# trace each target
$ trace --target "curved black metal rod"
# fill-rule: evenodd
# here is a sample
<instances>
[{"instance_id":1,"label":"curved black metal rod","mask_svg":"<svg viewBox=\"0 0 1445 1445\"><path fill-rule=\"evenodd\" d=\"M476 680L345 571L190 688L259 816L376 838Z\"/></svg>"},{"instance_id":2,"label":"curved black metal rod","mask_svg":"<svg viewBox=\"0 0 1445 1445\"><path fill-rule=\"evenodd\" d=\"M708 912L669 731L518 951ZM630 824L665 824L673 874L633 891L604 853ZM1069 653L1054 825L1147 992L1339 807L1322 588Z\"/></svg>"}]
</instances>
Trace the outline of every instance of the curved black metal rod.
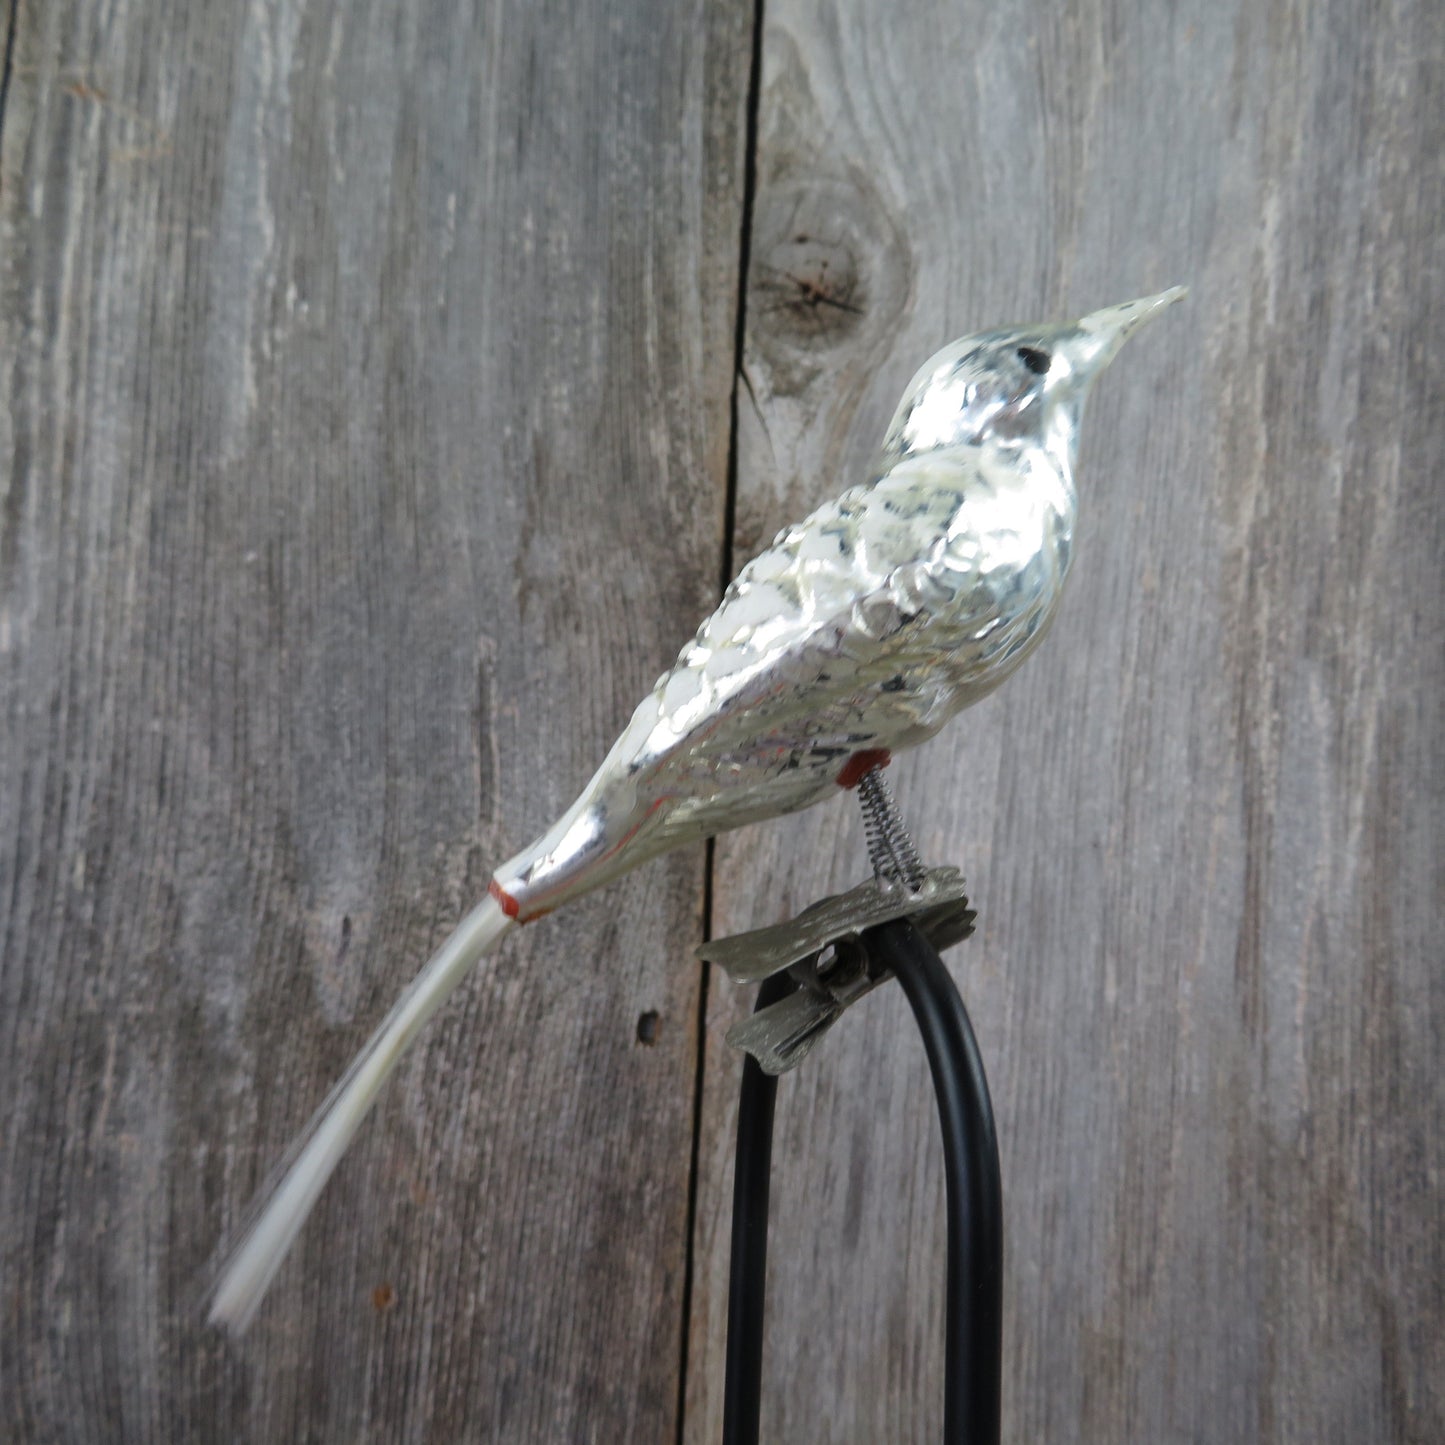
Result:
<instances>
[{"instance_id":1,"label":"curved black metal rod","mask_svg":"<svg viewBox=\"0 0 1445 1445\"><path fill-rule=\"evenodd\" d=\"M760 1425L760 1407L771 1152L777 1078L764 1073L750 1055L744 1062L738 1119L730 1265L727 1350L725 1371L723 1445L758 1445ZM764 980L755 1003L755 1012L781 1000L795 987L785 973Z\"/></svg>"},{"instance_id":2,"label":"curved black metal rod","mask_svg":"<svg viewBox=\"0 0 1445 1445\"><path fill-rule=\"evenodd\" d=\"M984 1066L964 1003L937 952L913 924L904 919L880 925L866 935L871 959L895 972L911 1006L924 1041L936 1091L944 1144L948 1247L946 1311L944 1439L950 1445L996 1445L1000 1437L1002 1350L1002 1188L996 1133Z\"/></svg>"},{"instance_id":3,"label":"curved black metal rod","mask_svg":"<svg viewBox=\"0 0 1445 1445\"><path fill-rule=\"evenodd\" d=\"M946 1311L944 1439L947 1445L998 1445L1000 1426L1002 1339L1002 1197L997 1142L985 1072L969 1018L950 975L926 937L906 919L881 925L865 935L872 961L897 973L919 1026L935 1084L944 1143L948 1238ZM723 1445L758 1445L759 1431L770 1163L776 1082L748 1058L744 1065L738 1129L729 1295L729 1324L724 1397ZM755 1007L762 1009L786 996L793 986L784 974L765 981Z\"/></svg>"}]
</instances>

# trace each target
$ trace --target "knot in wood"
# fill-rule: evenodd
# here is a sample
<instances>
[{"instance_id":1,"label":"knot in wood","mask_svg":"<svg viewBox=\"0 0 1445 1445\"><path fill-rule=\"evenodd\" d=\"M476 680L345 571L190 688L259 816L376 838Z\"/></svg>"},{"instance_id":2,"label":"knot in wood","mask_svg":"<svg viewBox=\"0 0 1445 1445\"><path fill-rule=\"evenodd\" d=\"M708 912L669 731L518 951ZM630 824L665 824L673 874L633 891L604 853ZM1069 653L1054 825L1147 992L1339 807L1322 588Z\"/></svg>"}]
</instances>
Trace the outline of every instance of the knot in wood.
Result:
<instances>
[{"instance_id":1,"label":"knot in wood","mask_svg":"<svg viewBox=\"0 0 1445 1445\"><path fill-rule=\"evenodd\" d=\"M806 351L824 349L843 343L857 330L868 312L867 287L856 249L847 237L815 234L807 230L797 230L776 240L759 259L754 282L754 307L759 324L780 339Z\"/></svg>"}]
</instances>

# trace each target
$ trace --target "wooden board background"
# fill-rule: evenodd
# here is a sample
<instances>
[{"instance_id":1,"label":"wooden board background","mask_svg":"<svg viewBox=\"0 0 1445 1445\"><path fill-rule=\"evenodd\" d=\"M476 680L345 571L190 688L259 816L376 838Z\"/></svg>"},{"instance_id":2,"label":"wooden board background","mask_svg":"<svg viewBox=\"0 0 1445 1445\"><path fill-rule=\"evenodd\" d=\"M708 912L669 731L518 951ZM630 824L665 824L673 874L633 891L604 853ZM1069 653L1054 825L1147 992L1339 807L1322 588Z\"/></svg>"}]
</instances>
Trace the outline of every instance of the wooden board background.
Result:
<instances>
[{"instance_id":1,"label":"wooden board background","mask_svg":"<svg viewBox=\"0 0 1445 1445\"><path fill-rule=\"evenodd\" d=\"M0 122L0 1435L21 1440L716 1440L736 1061L721 1038L748 999L687 961L698 936L770 920L862 875L860 832L846 802L678 856L524 933L441 1016L357 1143L250 1336L233 1345L200 1325L216 1244L404 980L509 852L562 807L716 592L722 572L863 469L902 384L934 346L980 324L1073 312L1183 280L1192 297L1128 350L1098 391L1086 433L1077 580L1050 644L1005 690L891 775L927 855L967 869L981 932L952 956L990 1065L1008 1198L1005 1432L1010 1440L1435 1441L1445 1434L1441 904L1445 415L1435 354L1445 318L1445 16L1429 3L1081 5L632 4L11 0ZM874 996L780 1092L764 1438L869 1442L935 1439L940 1425L941 1182L928 1080L900 998Z\"/></svg>"}]
</instances>

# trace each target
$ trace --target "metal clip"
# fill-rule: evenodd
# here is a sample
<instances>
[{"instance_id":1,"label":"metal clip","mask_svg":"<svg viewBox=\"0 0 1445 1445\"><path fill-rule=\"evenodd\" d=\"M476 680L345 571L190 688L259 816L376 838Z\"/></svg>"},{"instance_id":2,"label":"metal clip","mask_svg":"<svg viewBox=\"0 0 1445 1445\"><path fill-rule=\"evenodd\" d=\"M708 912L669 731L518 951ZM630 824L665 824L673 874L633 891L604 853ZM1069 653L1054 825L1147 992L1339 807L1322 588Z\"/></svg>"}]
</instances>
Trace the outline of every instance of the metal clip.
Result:
<instances>
[{"instance_id":1,"label":"metal clip","mask_svg":"<svg viewBox=\"0 0 1445 1445\"><path fill-rule=\"evenodd\" d=\"M775 1075L795 1068L845 1009L890 976L870 959L865 934L869 928L895 919L910 918L938 951L971 935L976 914L969 908L960 871L947 866L924 872L916 890L890 877L877 877L842 894L820 900L791 921L706 943L696 951L701 959L722 966L736 982L756 982L786 970L798 986L791 995L735 1024L726 1037L730 1044L750 1054L765 1072Z\"/></svg>"}]
</instances>

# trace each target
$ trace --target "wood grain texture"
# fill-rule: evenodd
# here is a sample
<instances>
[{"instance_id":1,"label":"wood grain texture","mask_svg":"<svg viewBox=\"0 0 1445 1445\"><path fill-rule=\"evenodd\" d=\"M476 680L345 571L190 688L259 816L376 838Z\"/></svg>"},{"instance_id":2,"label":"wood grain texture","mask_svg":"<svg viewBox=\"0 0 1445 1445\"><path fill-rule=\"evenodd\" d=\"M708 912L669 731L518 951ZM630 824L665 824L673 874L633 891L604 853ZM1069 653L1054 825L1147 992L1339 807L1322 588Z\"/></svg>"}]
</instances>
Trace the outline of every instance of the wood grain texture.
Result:
<instances>
[{"instance_id":1,"label":"wood grain texture","mask_svg":"<svg viewBox=\"0 0 1445 1445\"><path fill-rule=\"evenodd\" d=\"M1193 295L1129 348L1101 384L1085 429L1076 581L1050 643L1004 690L891 775L927 858L964 866L980 911L980 933L952 957L989 1063L1003 1149L1007 1215L1005 1436L1016 1441L1416 1441L1445 1437L1442 1008L1442 548L1445 544L1445 417L1440 406L1445 29L1438 5L871 5L858 0L773 0L767 5L740 436L736 559L863 471L908 375L944 340L987 324L1073 314L1184 280ZM780 1090L774 1180L764 1439L905 1442L940 1438L943 1222L937 1130L921 1048L896 989L873 995ZM709 998L687 1438L715 1441L720 1425L732 1117L739 1068L721 1036L748 1000L719 979ZM861 828L842 803L718 845L716 931L765 923L863 876Z\"/></svg>"},{"instance_id":2,"label":"wood grain texture","mask_svg":"<svg viewBox=\"0 0 1445 1445\"><path fill-rule=\"evenodd\" d=\"M1445 18L1427 2L1114 6L767 4L733 519L725 511L752 5L289 0L195 7L164 0L16 0L0 149L0 1435L27 1440L668 1440L718 1438L735 1060L721 1036L748 999L715 977L697 1038L704 858L694 849L524 932L438 1019L344 1165L252 1334L237 1347L198 1327L216 1244L404 981L511 849L559 812L713 596L728 527L736 560L862 472L906 377L937 344L982 324L1078 311L1182 279L1194 295L1130 348L1101 386L1086 429L1078 571L1054 638L1005 690L891 775L925 852L969 871L982 927L953 958L991 1067L1008 1198L1005 1428L1011 1440L1432 1441L1445 1436L1443 993L1433 924L1444 892L1444 425L1435 373L1445 267ZM765 1439L890 1442L936 1438L941 1421L942 1191L932 1099L904 1002L875 994L780 1091ZM720 842L713 882L715 932L772 920L862 876L861 829L845 803ZM682 1334L697 1049L705 1066L690 1321Z\"/></svg>"},{"instance_id":3,"label":"wood grain texture","mask_svg":"<svg viewBox=\"0 0 1445 1445\"><path fill-rule=\"evenodd\" d=\"M512 851L558 814L715 593L723 534L751 9L737 4L557 5L305 0L198 6L164 0L20 2L0 164L0 947L0 1436L28 1440L664 1440L677 1430L699 981L684 952L700 931L705 862L699 849L519 937L439 1018L357 1142L250 1335L237 1346L201 1326L217 1243L399 989ZM658 1014L651 1047L636 1032L645 1011Z\"/></svg>"}]
</instances>

